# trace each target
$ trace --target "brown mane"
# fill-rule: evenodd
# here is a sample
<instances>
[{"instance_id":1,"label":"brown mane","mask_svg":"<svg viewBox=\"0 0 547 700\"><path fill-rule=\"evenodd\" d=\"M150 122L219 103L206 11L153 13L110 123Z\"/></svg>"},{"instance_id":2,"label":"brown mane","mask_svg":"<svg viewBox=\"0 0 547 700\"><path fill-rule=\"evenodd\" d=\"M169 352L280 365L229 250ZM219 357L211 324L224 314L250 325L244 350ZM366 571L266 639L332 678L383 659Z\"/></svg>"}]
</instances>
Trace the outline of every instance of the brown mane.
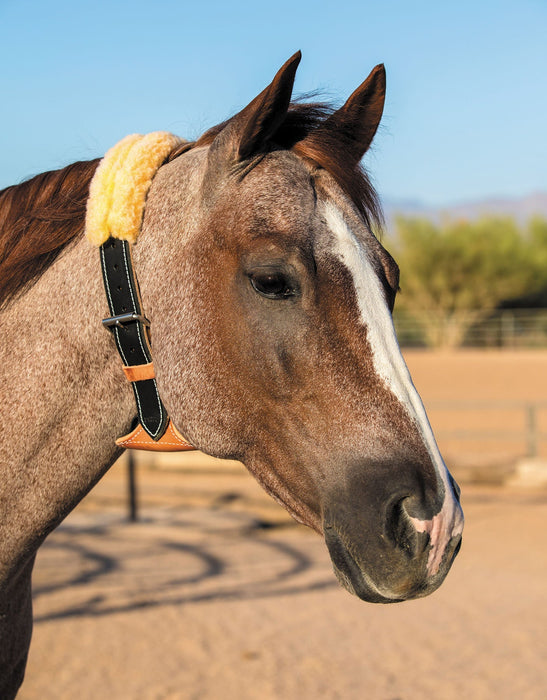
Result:
<instances>
[{"instance_id":1,"label":"brown mane","mask_svg":"<svg viewBox=\"0 0 547 700\"><path fill-rule=\"evenodd\" d=\"M18 185L9 187L0 192L0 310L31 286L69 244L83 233L89 186L100 159L76 162L60 170L43 173ZM354 203L369 227L381 229L382 215L377 195L363 168L347 168L351 158L346 158L338 143L336 149L329 141L328 131L319 128L334 110L325 104L293 103L283 124L276 134L276 146L288 149L330 173ZM193 147L209 145L220 132L229 124L229 120L208 130L195 143L187 143L175 149L169 158L170 161Z\"/></svg>"},{"instance_id":2,"label":"brown mane","mask_svg":"<svg viewBox=\"0 0 547 700\"><path fill-rule=\"evenodd\" d=\"M99 160L76 162L60 170L42 173L25 182L0 191L0 309L6 306L10 301L30 287L55 260L65 247L83 232L89 185L99 161Z\"/></svg>"}]
</instances>

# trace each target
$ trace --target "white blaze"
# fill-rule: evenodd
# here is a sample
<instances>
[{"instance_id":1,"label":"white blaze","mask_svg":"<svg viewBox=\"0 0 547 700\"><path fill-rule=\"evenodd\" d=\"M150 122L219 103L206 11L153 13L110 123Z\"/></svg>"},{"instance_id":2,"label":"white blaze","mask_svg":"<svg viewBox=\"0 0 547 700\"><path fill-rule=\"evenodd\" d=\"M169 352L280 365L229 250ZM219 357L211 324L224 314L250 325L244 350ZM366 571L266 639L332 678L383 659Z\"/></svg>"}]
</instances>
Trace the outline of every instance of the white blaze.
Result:
<instances>
[{"instance_id":1,"label":"white blaze","mask_svg":"<svg viewBox=\"0 0 547 700\"><path fill-rule=\"evenodd\" d=\"M452 536L461 534L463 527L463 515L458 502L454 497L447 470L438 448L421 399L414 385L398 344L392 319L381 284L365 247L349 227L339 209L330 202L323 203L325 220L335 239L335 253L350 273L353 279L361 318L367 330L367 337L373 353L373 364L377 373L400 402L418 428L436 471L445 488L445 498L440 512L428 521L411 518L417 531L430 533L431 545L428 562L428 571L432 576L437 572L446 546Z\"/></svg>"}]
</instances>

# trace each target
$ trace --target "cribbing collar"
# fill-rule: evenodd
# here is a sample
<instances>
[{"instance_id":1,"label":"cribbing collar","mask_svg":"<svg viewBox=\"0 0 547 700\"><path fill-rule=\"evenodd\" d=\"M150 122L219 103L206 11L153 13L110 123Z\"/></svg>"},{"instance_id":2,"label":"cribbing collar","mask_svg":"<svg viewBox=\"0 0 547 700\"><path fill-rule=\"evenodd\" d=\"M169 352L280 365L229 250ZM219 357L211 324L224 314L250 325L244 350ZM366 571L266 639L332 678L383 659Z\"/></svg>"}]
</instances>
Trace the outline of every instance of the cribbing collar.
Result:
<instances>
[{"instance_id":1,"label":"cribbing collar","mask_svg":"<svg viewBox=\"0 0 547 700\"><path fill-rule=\"evenodd\" d=\"M157 387L151 353L149 323L143 312L138 283L133 267L131 255L131 243L111 237L100 246L100 257L104 284L111 316L102 321L103 325L113 333L118 351L123 361L123 370L132 385L135 397L139 422L135 429L127 435L117 439L115 444L127 448L158 451L179 451L196 449L185 440L172 423L162 402Z\"/></svg>"},{"instance_id":2,"label":"cribbing collar","mask_svg":"<svg viewBox=\"0 0 547 700\"><path fill-rule=\"evenodd\" d=\"M126 377L132 384L137 406L138 423L132 432L116 441L118 445L128 448L161 451L174 451L195 449L180 434L170 420L159 396L151 354L149 324L143 313L138 284L131 260L131 244L135 243L140 233L147 194L155 175L170 153L183 142L180 138L167 132L158 131L145 135L133 134L124 138L109 150L99 164L90 185L86 216L86 237L91 244L99 247L104 284L111 315L102 323L113 332L117 348L122 358Z\"/></svg>"}]
</instances>

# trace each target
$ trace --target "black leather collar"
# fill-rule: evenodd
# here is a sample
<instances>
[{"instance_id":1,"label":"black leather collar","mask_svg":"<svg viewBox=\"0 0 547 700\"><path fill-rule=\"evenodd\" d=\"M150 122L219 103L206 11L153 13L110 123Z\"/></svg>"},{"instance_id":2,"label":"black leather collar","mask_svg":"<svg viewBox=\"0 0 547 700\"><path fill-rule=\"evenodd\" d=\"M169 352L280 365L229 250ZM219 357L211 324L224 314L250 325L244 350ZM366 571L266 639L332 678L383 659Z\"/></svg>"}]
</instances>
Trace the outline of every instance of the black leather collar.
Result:
<instances>
[{"instance_id":1,"label":"black leather collar","mask_svg":"<svg viewBox=\"0 0 547 700\"><path fill-rule=\"evenodd\" d=\"M152 360L150 344L149 323L143 313L138 283L132 264L130 243L111 237L100 248L101 264L104 284L111 316L102 321L103 325L113 333L118 351L125 366L130 367L149 364ZM132 381L139 421L152 440L158 441L165 432L170 418L160 398L155 379L145 379L140 381Z\"/></svg>"}]
</instances>

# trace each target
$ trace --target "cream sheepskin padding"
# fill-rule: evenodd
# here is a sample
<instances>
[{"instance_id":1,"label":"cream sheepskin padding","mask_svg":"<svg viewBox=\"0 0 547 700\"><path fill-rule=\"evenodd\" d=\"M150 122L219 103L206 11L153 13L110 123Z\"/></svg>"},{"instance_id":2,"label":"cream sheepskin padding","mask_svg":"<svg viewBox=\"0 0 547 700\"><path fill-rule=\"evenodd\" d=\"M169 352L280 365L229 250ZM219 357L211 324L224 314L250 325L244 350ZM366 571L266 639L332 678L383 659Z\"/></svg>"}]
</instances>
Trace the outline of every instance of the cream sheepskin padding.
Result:
<instances>
[{"instance_id":1,"label":"cream sheepskin padding","mask_svg":"<svg viewBox=\"0 0 547 700\"><path fill-rule=\"evenodd\" d=\"M140 232L146 198L154 176L171 151L184 141L169 132L154 132L144 136L136 134L125 137L107 152L98 167L91 182L86 215L86 236L92 245L99 246L112 237L135 243Z\"/></svg>"}]
</instances>

